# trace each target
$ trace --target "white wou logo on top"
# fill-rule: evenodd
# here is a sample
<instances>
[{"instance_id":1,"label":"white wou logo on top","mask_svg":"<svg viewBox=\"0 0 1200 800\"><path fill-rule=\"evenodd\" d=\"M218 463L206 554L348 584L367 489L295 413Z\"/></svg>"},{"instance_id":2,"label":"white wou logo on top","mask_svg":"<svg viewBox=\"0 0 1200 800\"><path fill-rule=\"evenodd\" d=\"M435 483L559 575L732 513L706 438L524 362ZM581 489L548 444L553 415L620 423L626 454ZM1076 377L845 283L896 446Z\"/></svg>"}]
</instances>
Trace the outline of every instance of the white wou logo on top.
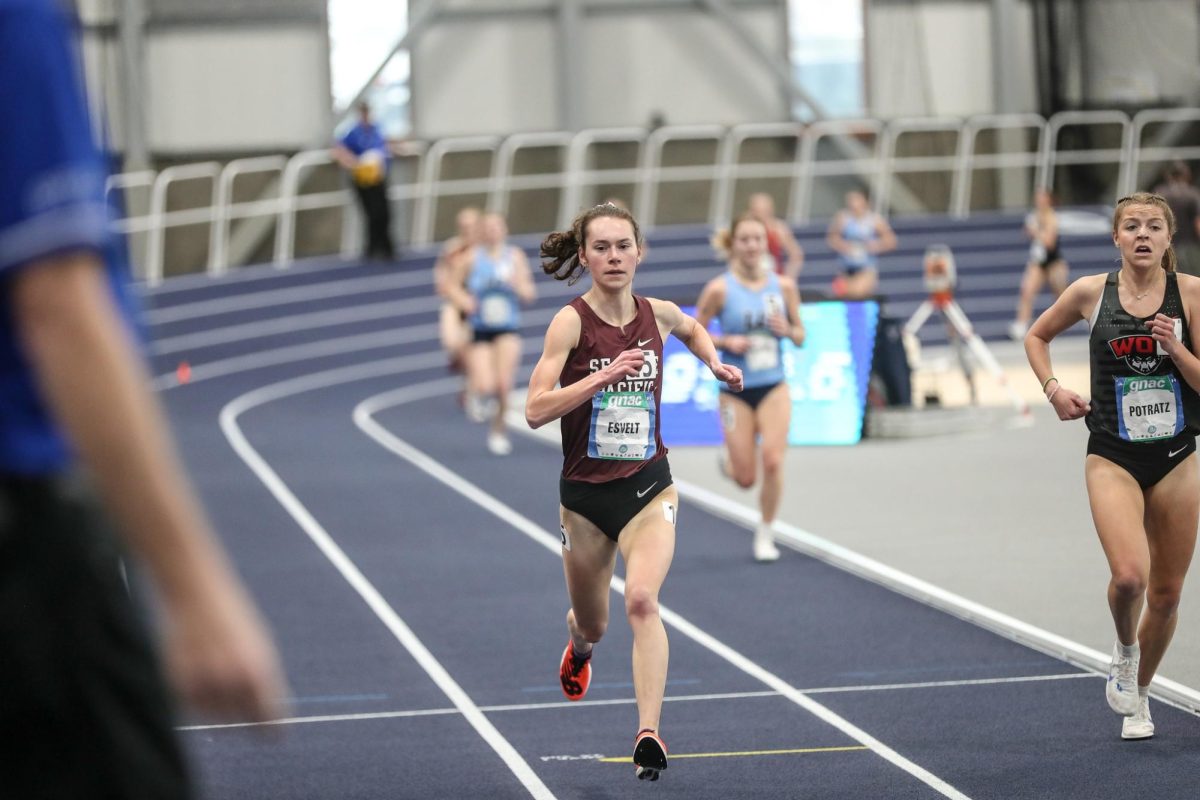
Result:
<instances>
[{"instance_id":1,"label":"white wou logo on top","mask_svg":"<svg viewBox=\"0 0 1200 800\"><path fill-rule=\"evenodd\" d=\"M609 385L603 390L609 392L635 392L652 391L659 376L659 360L657 355L653 350L642 350L644 360L641 370L636 376ZM594 373L607 367L616 359L603 357L589 360L589 372Z\"/></svg>"}]
</instances>

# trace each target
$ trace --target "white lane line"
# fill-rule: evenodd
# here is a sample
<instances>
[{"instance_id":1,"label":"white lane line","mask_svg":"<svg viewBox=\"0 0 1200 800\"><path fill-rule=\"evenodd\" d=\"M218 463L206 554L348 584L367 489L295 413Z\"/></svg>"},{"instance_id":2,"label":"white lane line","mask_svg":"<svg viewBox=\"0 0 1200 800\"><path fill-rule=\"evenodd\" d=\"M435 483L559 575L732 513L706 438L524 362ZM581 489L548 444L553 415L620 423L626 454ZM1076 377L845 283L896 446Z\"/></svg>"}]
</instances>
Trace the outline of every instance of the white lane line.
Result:
<instances>
[{"instance_id":1,"label":"white lane line","mask_svg":"<svg viewBox=\"0 0 1200 800\"><path fill-rule=\"evenodd\" d=\"M775 527L778 541L799 552L829 564L840 570L872 582L1040 652L1094 673L1107 675L1111 656L973 601L851 550L789 523L777 519ZM724 497L710 490L684 480L676 479L680 495L708 511L752 531L759 522L759 511ZM1200 691L1162 676L1156 676L1151 683L1151 696L1171 705L1194 714L1200 714ZM559 447L559 442L554 425L531 431L517 409L523 407L524 398L515 393L507 420L510 430L537 440L551 447Z\"/></svg>"},{"instance_id":2,"label":"white lane line","mask_svg":"<svg viewBox=\"0 0 1200 800\"><path fill-rule=\"evenodd\" d=\"M269 402L322 385L322 379L315 375L267 386L242 395L225 406L220 413L221 429L234 450L354 589L476 731L494 750L532 796L541 800L554 800L554 796L513 746L509 743L358 568L246 438L237 422L240 415ZM458 386L458 380L445 379L425 384L425 391L435 394L446 392L449 386ZM343 371L343 375L367 374L367 369L360 366ZM326 380L335 377L326 372ZM370 366L378 370L379 363Z\"/></svg>"},{"instance_id":3,"label":"white lane line","mask_svg":"<svg viewBox=\"0 0 1200 800\"><path fill-rule=\"evenodd\" d=\"M382 712L368 712L334 715L318 715L287 718L264 723L223 723L180 726L176 730L187 732L256 727L271 725L289 725L386 719L458 714L458 708L430 709ZM813 688L800 690L805 694L822 694L901 690L1036 682L1085 678L1094 679L1098 676L1088 672L1007 678L995 678L902 684ZM486 713L517 712L567 709L636 704L636 698L616 698L603 700L563 701L536 703L481 706L480 710ZM666 696L663 702L672 703L755 699L781 696L777 691L713 693L692 695Z\"/></svg>"},{"instance_id":4,"label":"white lane line","mask_svg":"<svg viewBox=\"0 0 1200 800\"><path fill-rule=\"evenodd\" d=\"M938 609L1035 650L1101 675L1107 674L1110 659L1109 655L961 596L841 546L786 522L776 522L777 539L794 549L830 564L846 572L882 585L928 606ZM705 488L678 480L680 493L711 512L749 528L757 524L758 512L727 499ZM1152 696L1195 714L1200 710L1200 692L1170 679L1157 676L1152 680Z\"/></svg>"},{"instance_id":5,"label":"white lane line","mask_svg":"<svg viewBox=\"0 0 1200 800\"><path fill-rule=\"evenodd\" d=\"M956 800L969 800L968 796L931 772L906 758L865 731L804 694L786 681L762 667L665 606L660 606L660 615L665 623L827 723L946 797ZM396 436L373 419L373 414L383 409L415 400L421 390L420 385L377 395L362 402L354 409L353 418L357 426L384 447L512 526L561 558L560 539L475 485L452 472L439 462ZM614 576L611 587L624 595L624 581Z\"/></svg>"}]
</instances>

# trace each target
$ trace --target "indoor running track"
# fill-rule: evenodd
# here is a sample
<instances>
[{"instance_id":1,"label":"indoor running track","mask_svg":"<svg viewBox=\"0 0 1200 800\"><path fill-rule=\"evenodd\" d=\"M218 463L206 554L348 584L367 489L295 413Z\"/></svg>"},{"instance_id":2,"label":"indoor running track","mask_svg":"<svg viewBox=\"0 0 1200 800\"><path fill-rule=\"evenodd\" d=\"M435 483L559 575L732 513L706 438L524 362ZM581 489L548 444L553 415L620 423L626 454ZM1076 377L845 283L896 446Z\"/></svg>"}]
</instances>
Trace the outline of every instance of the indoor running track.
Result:
<instances>
[{"instance_id":1,"label":"indoor running track","mask_svg":"<svg viewBox=\"0 0 1200 800\"><path fill-rule=\"evenodd\" d=\"M293 717L267 732L190 720L183 735L208 798L617 798L647 796L690 798L1024 798L1191 797L1200 767L1200 718L1162 703L1152 704L1158 736L1146 742L1122 742L1119 720L1104 704L1103 679L790 550L773 566L751 562L748 533L682 497L676 557L661 597L672 653L661 731L671 750L670 768L657 783L638 783L628 760L637 723L629 668L630 636L616 582L609 633L596 650L593 686L585 702L567 703L556 686L566 607L557 533L558 448L518 435L508 459L486 454L483 426L464 422L437 346L428 257L412 257L400 268L312 263L281 271L256 267L218 281L186 277L146 293L152 365L187 462L225 542L278 639L290 681ZM655 268L638 287L662 296L692 297L711 272L691 269L667 242L655 242ZM544 324L569 295L567 288L540 281L543 298L526 315L526 369L536 354ZM176 366L187 361L191 380L181 386ZM674 460L698 456L678 447Z\"/></svg>"}]
</instances>

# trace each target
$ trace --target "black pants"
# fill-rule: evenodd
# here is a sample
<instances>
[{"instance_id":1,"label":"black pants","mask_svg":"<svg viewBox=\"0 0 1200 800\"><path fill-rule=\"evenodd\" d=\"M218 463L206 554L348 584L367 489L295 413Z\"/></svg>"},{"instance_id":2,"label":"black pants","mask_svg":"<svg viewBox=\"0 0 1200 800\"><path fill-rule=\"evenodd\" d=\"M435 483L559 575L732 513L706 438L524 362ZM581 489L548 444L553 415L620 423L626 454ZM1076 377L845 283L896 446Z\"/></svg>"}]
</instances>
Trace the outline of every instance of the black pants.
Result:
<instances>
[{"instance_id":1,"label":"black pants","mask_svg":"<svg viewBox=\"0 0 1200 800\"><path fill-rule=\"evenodd\" d=\"M368 259L379 258L390 260L395 259L395 250L391 235L391 218L390 207L387 196L387 183L385 181L369 186L355 186L365 220L366 243L363 256Z\"/></svg>"},{"instance_id":2,"label":"black pants","mask_svg":"<svg viewBox=\"0 0 1200 800\"><path fill-rule=\"evenodd\" d=\"M166 687L120 570L120 553L98 507L81 486L65 478L17 478L0 475L0 730L5 740L0 753L0 796L54 800L129 798L164 800L191 797L184 762L173 728L173 714Z\"/></svg>"}]
</instances>

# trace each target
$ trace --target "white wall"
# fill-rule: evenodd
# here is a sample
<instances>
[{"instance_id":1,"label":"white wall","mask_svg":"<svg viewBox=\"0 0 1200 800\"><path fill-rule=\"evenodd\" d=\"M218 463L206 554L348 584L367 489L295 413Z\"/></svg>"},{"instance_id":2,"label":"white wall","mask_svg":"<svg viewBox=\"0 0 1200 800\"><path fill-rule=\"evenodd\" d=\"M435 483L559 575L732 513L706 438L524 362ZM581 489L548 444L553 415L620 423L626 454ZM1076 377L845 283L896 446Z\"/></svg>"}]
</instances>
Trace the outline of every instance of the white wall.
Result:
<instances>
[{"instance_id":1,"label":"white wall","mask_svg":"<svg viewBox=\"0 0 1200 800\"><path fill-rule=\"evenodd\" d=\"M577 88L582 127L642 126L658 111L669 123L761 121L787 119L787 104L771 73L712 16L694 7L680 10L622 14L585 14L580 22L580 50L572 56L580 62L583 85ZM421 38L413 52L413 115L416 135L424 137L550 130L561 127L558 18L548 15L470 21L457 19L436 24ZM782 59L787 45L782 3L736 9L763 52Z\"/></svg>"},{"instance_id":2,"label":"white wall","mask_svg":"<svg viewBox=\"0 0 1200 800\"><path fill-rule=\"evenodd\" d=\"M870 4L867 17L868 103L870 115L888 118L902 116L959 116L994 112L993 36L990 0L917 0L913 2L878 2ZM1031 34L1032 12L1027 2L1018 5L1015 22L1018 32L1015 51L1003 55L1005 79L1014 82L1020 111L1037 111L1034 46Z\"/></svg>"},{"instance_id":3,"label":"white wall","mask_svg":"<svg viewBox=\"0 0 1200 800\"><path fill-rule=\"evenodd\" d=\"M1092 0L1084 17L1088 47L1085 57L1087 66L1084 84L1085 102L1092 105L1158 104L1163 101L1181 101L1188 105L1200 100L1200 11L1197 3L1191 0Z\"/></svg>"},{"instance_id":4,"label":"white wall","mask_svg":"<svg viewBox=\"0 0 1200 800\"><path fill-rule=\"evenodd\" d=\"M324 28L279 26L275 27L170 27L154 31L146 45L145 95L150 149L159 154L251 150L287 150L319 145L329 140L330 104L327 37Z\"/></svg>"}]
</instances>

